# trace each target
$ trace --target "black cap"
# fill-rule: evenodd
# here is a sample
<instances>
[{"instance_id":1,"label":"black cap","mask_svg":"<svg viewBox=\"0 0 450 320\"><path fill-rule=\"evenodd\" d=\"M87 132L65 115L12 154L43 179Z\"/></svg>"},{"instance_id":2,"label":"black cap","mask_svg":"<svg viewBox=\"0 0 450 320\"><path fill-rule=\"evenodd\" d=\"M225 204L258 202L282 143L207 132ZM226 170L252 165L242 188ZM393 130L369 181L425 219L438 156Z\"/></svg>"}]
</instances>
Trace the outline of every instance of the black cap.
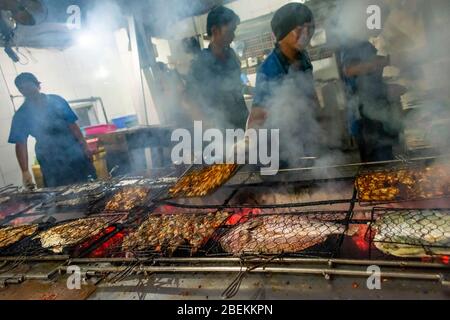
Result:
<instances>
[{"instance_id":1,"label":"black cap","mask_svg":"<svg viewBox=\"0 0 450 320\"><path fill-rule=\"evenodd\" d=\"M207 20L207 32L208 36L212 36L212 27L215 26L221 26L234 22L238 25L240 23L240 19L238 15L232 10L223 6L218 6L213 9L208 13Z\"/></svg>"},{"instance_id":2,"label":"black cap","mask_svg":"<svg viewBox=\"0 0 450 320\"><path fill-rule=\"evenodd\" d=\"M32 82L38 85L41 83L39 81L34 74L25 72L18 75L15 79L15 83L16 87L18 87L22 84L26 82Z\"/></svg>"},{"instance_id":3,"label":"black cap","mask_svg":"<svg viewBox=\"0 0 450 320\"><path fill-rule=\"evenodd\" d=\"M313 22L314 19L311 10L307 6L300 3L290 3L283 6L276 11L271 21L271 28L278 42L281 40L294 29L299 26L301 26L306 23Z\"/></svg>"}]
</instances>

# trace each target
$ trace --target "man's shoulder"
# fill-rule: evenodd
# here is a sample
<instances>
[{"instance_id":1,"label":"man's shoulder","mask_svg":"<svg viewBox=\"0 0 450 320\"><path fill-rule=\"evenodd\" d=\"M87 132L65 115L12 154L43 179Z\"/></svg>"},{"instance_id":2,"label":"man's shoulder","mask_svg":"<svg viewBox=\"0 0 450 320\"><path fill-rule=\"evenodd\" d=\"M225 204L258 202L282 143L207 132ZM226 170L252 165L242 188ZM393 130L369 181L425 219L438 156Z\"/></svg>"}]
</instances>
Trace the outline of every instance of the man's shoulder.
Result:
<instances>
[{"instance_id":1,"label":"man's shoulder","mask_svg":"<svg viewBox=\"0 0 450 320\"><path fill-rule=\"evenodd\" d=\"M258 70L258 73L262 74L268 78L276 78L283 74L283 70L280 61L274 49L267 57L261 65Z\"/></svg>"},{"instance_id":2,"label":"man's shoulder","mask_svg":"<svg viewBox=\"0 0 450 320\"><path fill-rule=\"evenodd\" d=\"M212 61L213 59L211 51L207 48L204 48L196 55L192 61L192 64L202 64L207 63Z\"/></svg>"},{"instance_id":3,"label":"man's shoulder","mask_svg":"<svg viewBox=\"0 0 450 320\"><path fill-rule=\"evenodd\" d=\"M47 94L47 98L54 101L60 102L64 102L66 101L62 96L55 94Z\"/></svg>"},{"instance_id":4,"label":"man's shoulder","mask_svg":"<svg viewBox=\"0 0 450 320\"><path fill-rule=\"evenodd\" d=\"M28 103L25 101L15 112L13 118L13 119L17 119L25 117L27 117L29 110L30 107Z\"/></svg>"}]
</instances>

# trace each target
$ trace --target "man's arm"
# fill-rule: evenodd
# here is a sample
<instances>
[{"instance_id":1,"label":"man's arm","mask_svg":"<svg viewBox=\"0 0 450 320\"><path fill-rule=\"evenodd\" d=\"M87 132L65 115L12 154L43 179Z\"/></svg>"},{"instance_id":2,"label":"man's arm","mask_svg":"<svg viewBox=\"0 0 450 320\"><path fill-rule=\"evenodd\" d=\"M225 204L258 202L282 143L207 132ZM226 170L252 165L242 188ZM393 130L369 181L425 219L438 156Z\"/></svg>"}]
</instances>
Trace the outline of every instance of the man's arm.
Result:
<instances>
[{"instance_id":1,"label":"man's arm","mask_svg":"<svg viewBox=\"0 0 450 320\"><path fill-rule=\"evenodd\" d=\"M70 130L75 137L78 142L82 147L88 159L92 161L93 159L92 153L90 151L87 144L79 127L76 123L72 123L68 124Z\"/></svg>"},{"instance_id":2,"label":"man's arm","mask_svg":"<svg viewBox=\"0 0 450 320\"><path fill-rule=\"evenodd\" d=\"M16 156L22 173L22 177L23 185L26 189L34 189L35 185L32 177L28 167L28 156L27 143L25 142L23 143L17 143L15 144Z\"/></svg>"},{"instance_id":3,"label":"man's arm","mask_svg":"<svg viewBox=\"0 0 450 320\"><path fill-rule=\"evenodd\" d=\"M249 115L247 122L247 129L251 128L256 129L262 127L265 123L267 119L267 113L266 108L265 108L258 106L253 106Z\"/></svg>"},{"instance_id":4,"label":"man's arm","mask_svg":"<svg viewBox=\"0 0 450 320\"><path fill-rule=\"evenodd\" d=\"M390 64L389 57L382 56L378 56L371 61L365 62L361 62L344 66L343 72L346 77L351 77L369 74L382 69Z\"/></svg>"},{"instance_id":5,"label":"man's arm","mask_svg":"<svg viewBox=\"0 0 450 320\"><path fill-rule=\"evenodd\" d=\"M16 155L20 168L22 172L28 172L28 155L27 144L26 142L24 143L16 143L15 147Z\"/></svg>"}]
</instances>

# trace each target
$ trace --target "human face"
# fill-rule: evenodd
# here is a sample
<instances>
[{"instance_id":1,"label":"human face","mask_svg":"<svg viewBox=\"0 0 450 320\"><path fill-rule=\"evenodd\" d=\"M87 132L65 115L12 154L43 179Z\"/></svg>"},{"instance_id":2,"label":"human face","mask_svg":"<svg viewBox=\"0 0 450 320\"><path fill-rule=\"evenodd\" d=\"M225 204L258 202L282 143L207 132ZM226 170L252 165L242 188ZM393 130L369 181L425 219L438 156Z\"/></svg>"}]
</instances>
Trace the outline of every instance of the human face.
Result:
<instances>
[{"instance_id":1,"label":"human face","mask_svg":"<svg viewBox=\"0 0 450 320\"><path fill-rule=\"evenodd\" d=\"M32 81L26 81L19 84L18 87L19 92L25 97L27 98L35 96L39 94L40 92L40 84L36 83Z\"/></svg>"},{"instance_id":2,"label":"human face","mask_svg":"<svg viewBox=\"0 0 450 320\"><path fill-rule=\"evenodd\" d=\"M313 22L309 23L305 23L303 26L299 26L293 30L293 36L292 38L294 47L300 52L306 49L310 43L315 31L315 26Z\"/></svg>"},{"instance_id":3,"label":"human face","mask_svg":"<svg viewBox=\"0 0 450 320\"><path fill-rule=\"evenodd\" d=\"M233 41L235 37L235 32L237 28L237 24L234 22L227 24L220 27L213 27L213 38L215 42L224 46L224 47L228 47Z\"/></svg>"}]
</instances>

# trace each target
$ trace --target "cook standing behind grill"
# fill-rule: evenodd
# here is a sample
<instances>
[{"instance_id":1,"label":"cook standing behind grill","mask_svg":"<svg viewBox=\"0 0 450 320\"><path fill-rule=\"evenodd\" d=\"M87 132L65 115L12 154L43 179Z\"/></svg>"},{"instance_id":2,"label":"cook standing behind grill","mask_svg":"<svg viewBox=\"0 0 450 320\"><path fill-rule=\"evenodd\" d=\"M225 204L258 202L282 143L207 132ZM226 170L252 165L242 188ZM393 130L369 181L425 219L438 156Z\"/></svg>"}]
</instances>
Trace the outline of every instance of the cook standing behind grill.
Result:
<instances>
[{"instance_id":1,"label":"cook standing behind grill","mask_svg":"<svg viewBox=\"0 0 450 320\"><path fill-rule=\"evenodd\" d=\"M338 55L343 79L345 84L348 103L348 125L350 133L357 141L362 162L393 160L394 156L393 148L399 144L399 135L402 130L400 96L405 93L405 88L399 85L386 84L383 78L384 68L391 65L390 56L380 56L375 46L367 40L370 35L361 35L350 32L336 36L342 44ZM370 36L378 36L378 32L374 30Z\"/></svg>"},{"instance_id":2,"label":"cook standing behind grill","mask_svg":"<svg viewBox=\"0 0 450 320\"><path fill-rule=\"evenodd\" d=\"M92 155L76 122L78 118L65 99L57 95L40 93L41 84L32 73L21 73L15 80L15 84L26 100L15 114L13 118L8 142L16 145L16 156L22 171L23 183L26 188L33 188L34 184L29 169L27 145L28 136L33 136L36 140L35 152L43 175L45 187L53 187L88 181L89 177L96 178L96 173L92 161Z\"/></svg>"},{"instance_id":3,"label":"cook standing behind grill","mask_svg":"<svg viewBox=\"0 0 450 320\"><path fill-rule=\"evenodd\" d=\"M271 21L271 27L277 42L274 49L260 67L257 73L253 105L247 124L248 128L271 128L280 129L280 166L284 167L288 165L299 165L294 162L305 156L314 156L311 144L317 145L321 135L318 129L317 113L319 104L315 90L312 71L313 67L306 49L315 31L315 24L313 14L307 6L299 3L289 3L276 11Z\"/></svg>"},{"instance_id":4,"label":"cook standing behind grill","mask_svg":"<svg viewBox=\"0 0 450 320\"><path fill-rule=\"evenodd\" d=\"M207 33L211 39L209 47L198 53L192 62L190 70L186 80L186 86L185 107L191 115L194 120L202 120L205 126L220 129L245 129L248 112L243 95L243 87L241 79L240 61L234 51L230 46L235 36L235 31L240 21L239 17L230 9L220 6L209 12L207 19Z\"/></svg>"}]
</instances>

